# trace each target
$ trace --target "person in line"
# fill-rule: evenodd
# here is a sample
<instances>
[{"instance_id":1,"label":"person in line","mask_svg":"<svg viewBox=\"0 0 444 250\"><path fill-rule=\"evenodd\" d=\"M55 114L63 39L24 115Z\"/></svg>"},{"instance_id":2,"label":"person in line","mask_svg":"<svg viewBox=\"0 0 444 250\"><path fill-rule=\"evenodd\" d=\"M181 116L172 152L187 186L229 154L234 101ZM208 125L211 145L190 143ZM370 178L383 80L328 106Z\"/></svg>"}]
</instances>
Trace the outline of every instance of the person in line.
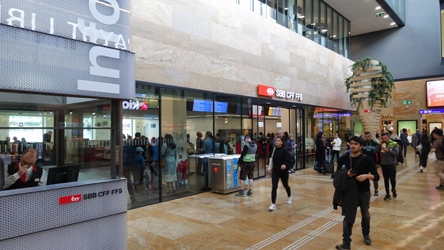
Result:
<instances>
[{"instance_id":1,"label":"person in line","mask_svg":"<svg viewBox=\"0 0 444 250\"><path fill-rule=\"evenodd\" d=\"M332 143L333 148L332 153L333 151L331 160L334 161L336 158L336 161L339 161L340 156L340 152L342 141L338 133L336 133L335 136L335 138Z\"/></svg>"},{"instance_id":2,"label":"person in line","mask_svg":"<svg viewBox=\"0 0 444 250\"><path fill-rule=\"evenodd\" d=\"M420 151L417 151L416 148L420 143L420 141L422 134L421 134L419 129L417 129L415 134L413 134L412 139L411 147L412 146L414 148L415 152L415 158L419 155L420 157Z\"/></svg>"},{"instance_id":3,"label":"person in line","mask_svg":"<svg viewBox=\"0 0 444 250\"><path fill-rule=\"evenodd\" d=\"M315 143L316 147L316 152L315 156L317 164L317 170L320 174L322 172L324 165L323 167L325 160L325 148L326 150L325 143L325 139L324 141L325 133L323 132L318 132Z\"/></svg>"},{"instance_id":4,"label":"person in line","mask_svg":"<svg viewBox=\"0 0 444 250\"><path fill-rule=\"evenodd\" d=\"M43 169L35 165L35 163L37 160L38 153L36 149L28 148L22 154L19 161L14 161L9 164L6 174L5 179L3 190L7 190L45 185L46 183Z\"/></svg>"},{"instance_id":5,"label":"person in line","mask_svg":"<svg viewBox=\"0 0 444 250\"><path fill-rule=\"evenodd\" d=\"M244 140L245 144L243 150L239 159L238 163L241 167L240 176L241 184L241 188L239 192L234 196L244 197L245 183L247 175L250 182L248 184L249 188L246 196L252 196L252 192L254 173L254 169L255 165L254 165L256 157L257 150L258 148L254 141L251 140L250 136L245 136Z\"/></svg>"},{"instance_id":6,"label":"person in line","mask_svg":"<svg viewBox=\"0 0 444 250\"><path fill-rule=\"evenodd\" d=\"M386 201L391 199L390 192L390 188L389 183L391 183L393 197L395 198L397 197L396 186L396 167L397 157L400 152L399 147L397 143L389 139L389 134L385 133L381 135L381 140L382 138L381 144L377 145L375 149L375 153L381 155L381 166L383 174L385 187L386 191L386 195L383 199Z\"/></svg>"},{"instance_id":7,"label":"person in line","mask_svg":"<svg viewBox=\"0 0 444 250\"><path fill-rule=\"evenodd\" d=\"M215 153L213 146L213 137L211 132L209 131L207 131L205 135L205 138L203 146L203 152L206 153ZM203 189L201 190L205 191L209 191L210 190L209 183L209 174L208 159L206 156L203 160L203 167L205 179L205 183Z\"/></svg>"},{"instance_id":8,"label":"person in line","mask_svg":"<svg viewBox=\"0 0 444 250\"><path fill-rule=\"evenodd\" d=\"M436 128L432 132L433 136L435 139L432 146L431 152L434 152L437 160L436 162L435 171L438 176L440 180L440 184L435 188L441 191L444 191L444 160L443 139L443 130Z\"/></svg>"},{"instance_id":9,"label":"person in line","mask_svg":"<svg viewBox=\"0 0 444 250\"><path fill-rule=\"evenodd\" d=\"M423 173L427 165L428 156L431 150L431 143L427 134L423 134L420 139L418 144L417 147L420 146L420 162L419 164L421 173Z\"/></svg>"},{"instance_id":10,"label":"person in line","mask_svg":"<svg viewBox=\"0 0 444 250\"><path fill-rule=\"evenodd\" d=\"M177 162L176 145L173 141L173 139L172 135L166 133L165 138L165 142L163 145L161 154L165 157L165 177L167 184L167 192L168 194L172 193L174 194L176 190L175 187L175 183L177 180L176 170L177 168Z\"/></svg>"},{"instance_id":11,"label":"person in line","mask_svg":"<svg viewBox=\"0 0 444 250\"><path fill-rule=\"evenodd\" d=\"M400 136L401 140L402 150L404 153L404 158L406 158L407 149L409 145L409 143L407 129L403 128L405 129L402 129L402 132Z\"/></svg>"},{"instance_id":12,"label":"person in line","mask_svg":"<svg viewBox=\"0 0 444 250\"><path fill-rule=\"evenodd\" d=\"M362 232L366 246L372 243L370 236L370 216L369 209L371 193L370 192L370 180L379 180L379 176L376 169L374 161L368 159L366 155L361 153L361 149L363 148L363 143L361 138L355 136L350 139L350 154L344 155L340 158L338 167L335 176L341 168L346 168L349 181L357 190L354 195L342 196L342 213L345 217L343 223L343 243L336 246L336 249L350 249L351 241L352 229L356 216L358 206L360 207L362 219L361 222ZM354 206L348 207L347 204L354 204Z\"/></svg>"},{"instance_id":13,"label":"person in line","mask_svg":"<svg viewBox=\"0 0 444 250\"><path fill-rule=\"evenodd\" d=\"M294 137L293 134L290 134L288 140L286 140L286 147L290 155L291 161L291 169L288 171L291 173L293 173L293 166L295 165L296 161L295 156L296 158L296 147L297 147L294 141Z\"/></svg>"},{"instance_id":14,"label":"person in line","mask_svg":"<svg viewBox=\"0 0 444 250\"><path fill-rule=\"evenodd\" d=\"M276 205L277 191L279 179L281 179L282 183L286 190L288 198L287 200L287 204L291 205L292 201L291 190L288 184L289 174L288 170L291 168L291 161L290 156L287 149L283 146L284 142L282 137L277 136L275 140L276 147L275 147L272 159L271 159L273 167L272 170L272 203L269 208L269 211L272 211L276 209Z\"/></svg>"},{"instance_id":15,"label":"person in line","mask_svg":"<svg viewBox=\"0 0 444 250\"><path fill-rule=\"evenodd\" d=\"M380 161L379 163L380 156L375 153L376 146L378 145L372 138L371 133L367 131L367 132L364 133L364 142L363 147L362 149L364 154L370 158L376 166L377 170L380 166ZM374 196L379 196L379 192L378 189L379 185L377 180L373 180L374 186Z\"/></svg>"},{"instance_id":16,"label":"person in line","mask_svg":"<svg viewBox=\"0 0 444 250\"><path fill-rule=\"evenodd\" d=\"M139 146L135 149L136 153L133 159L132 160L132 165L134 165L137 172L143 173L141 178L142 180L145 175L146 179L146 189L149 189L149 177L147 173L146 168L145 162L144 155L145 150L140 146ZM135 185L135 192L138 193L138 185Z\"/></svg>"}]
</instances>

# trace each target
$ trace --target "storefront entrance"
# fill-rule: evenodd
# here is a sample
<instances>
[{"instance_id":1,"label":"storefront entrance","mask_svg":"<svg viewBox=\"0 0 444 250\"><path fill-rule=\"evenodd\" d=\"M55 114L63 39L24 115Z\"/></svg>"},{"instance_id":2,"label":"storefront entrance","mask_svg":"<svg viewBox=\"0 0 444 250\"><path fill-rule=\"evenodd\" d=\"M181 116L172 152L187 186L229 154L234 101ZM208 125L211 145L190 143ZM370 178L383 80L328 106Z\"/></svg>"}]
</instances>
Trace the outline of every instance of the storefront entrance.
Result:
<instances>
[{"instance_id":1,"label":"storefront entrance","mask_svg":"<svg viewBox=\"0 0 444 250\"><path fill-rule=\"evenodd\" d=\"M266 177L266 166L271 155L274 144L274 138L278 136L283 137L286 146L290 154L294 158L293 170L305 168L304 153L305 152L303 140L304 136L304 125L303 116L304 111L302 107L290 107L275 103L262 103L258 102L252 105L251 125L251 129L248 134L252 135L252 139L256 141L258 148L254 178Z\"/></svg>"}]
</instances>

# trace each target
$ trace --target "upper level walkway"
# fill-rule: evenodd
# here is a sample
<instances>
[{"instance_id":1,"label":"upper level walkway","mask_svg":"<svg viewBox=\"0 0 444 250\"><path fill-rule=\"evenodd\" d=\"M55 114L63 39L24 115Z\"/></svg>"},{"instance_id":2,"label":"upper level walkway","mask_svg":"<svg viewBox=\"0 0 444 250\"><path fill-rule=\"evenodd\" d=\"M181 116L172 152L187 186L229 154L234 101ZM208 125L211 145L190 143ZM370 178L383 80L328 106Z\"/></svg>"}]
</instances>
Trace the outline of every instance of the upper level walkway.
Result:
<instances>
[{"instance_id":1,"label":"upper level walkway","mask_svg":"<svg viewBox=\"0 0 444 250\"><path fill-rule=\"evenodd\" d=\"M333 211L332 204L333 188L330 177L318 174L311 169L306 169L290 175L290 185L292 189L293 203L288 206L285 190L279 182L277 208L274 212L267 211L271 201L271 177L254 182L253 197L238 198L231 194L225 195L206 193L128 211L128 249L308 249L335 249L335 245L342 243L342 225L341 208ZM352 249L444 249L444 192L435 189L439 181L434 171L436 158L431 153L429 157L429 165L425 173L420 173L418 166L419 158L414 158L414 150L410 148L405 163L397 166L398 197L389 201L383 200L385 194L382 173L379 183L379 197L372 196L370 205L372 246L364 245L360 223L360 211L354 225L352 239ZM371 187L373 195L373 182Z\"/></svg>"}]
</instances>

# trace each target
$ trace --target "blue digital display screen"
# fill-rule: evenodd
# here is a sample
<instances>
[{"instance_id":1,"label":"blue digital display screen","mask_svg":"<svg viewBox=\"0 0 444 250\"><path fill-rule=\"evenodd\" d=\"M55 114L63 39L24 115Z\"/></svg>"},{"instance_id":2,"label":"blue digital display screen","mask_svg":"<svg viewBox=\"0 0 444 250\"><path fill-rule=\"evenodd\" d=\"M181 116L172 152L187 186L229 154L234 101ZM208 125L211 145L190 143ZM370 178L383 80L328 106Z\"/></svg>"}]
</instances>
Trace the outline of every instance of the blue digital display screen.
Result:
<instances>
[{"instance_id":1,"label":"blue digital display screen","mask_svg":"<svg viewBox=\"0 0 444 250\"><path fill-rule=\"evenodd\" d=\"M211 101L195 99L193 105L193 111L200 112L213 112L213 102ZM215 102L215 112L218 113L227 113L228 103L224 102Z\"/></svg>"}]
</instances>

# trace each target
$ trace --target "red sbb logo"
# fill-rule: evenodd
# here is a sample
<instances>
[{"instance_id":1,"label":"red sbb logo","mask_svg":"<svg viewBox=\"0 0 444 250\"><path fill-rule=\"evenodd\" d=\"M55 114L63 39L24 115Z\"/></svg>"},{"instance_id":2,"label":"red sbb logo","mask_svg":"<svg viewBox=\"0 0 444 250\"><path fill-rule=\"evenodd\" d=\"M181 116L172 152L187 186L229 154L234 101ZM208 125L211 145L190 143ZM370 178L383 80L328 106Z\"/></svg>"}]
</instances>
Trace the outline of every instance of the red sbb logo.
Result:
<instances>
[{"instance_id":1,"label":"red sbb logo","mask_svg":"<svg viewBox=\"0 0 444 250\"><path fill-rule=\"evenodd\" d=\"M275 88L268 86L262 85L258 85L258 95L262 96L273 97L275 96Z\"/></svg>"},{"instance_id":2,"label":"red sbb logo","mask_svg":"<svg viewBox=\"0 0 444 250\"><path fill-rule=\"evenodd\" d=\"M59 205L67 204L69 203L80 202L82 199L81 194L76 194L78 195L74 195L62 197L59 198Z\"/></svg>"}]
</instances>

